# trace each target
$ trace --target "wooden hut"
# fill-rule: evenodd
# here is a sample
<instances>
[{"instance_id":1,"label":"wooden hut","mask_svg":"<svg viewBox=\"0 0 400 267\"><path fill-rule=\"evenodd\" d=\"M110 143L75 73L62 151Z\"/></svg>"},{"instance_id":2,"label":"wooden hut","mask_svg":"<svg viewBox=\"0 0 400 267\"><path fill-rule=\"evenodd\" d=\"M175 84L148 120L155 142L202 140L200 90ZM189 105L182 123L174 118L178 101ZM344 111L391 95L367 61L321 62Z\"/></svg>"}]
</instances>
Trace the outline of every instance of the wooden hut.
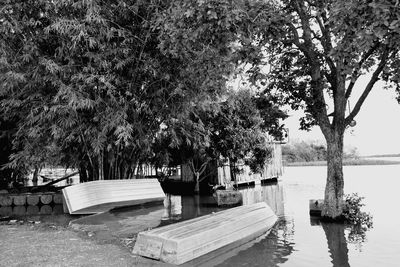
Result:
<instances>
[{"instance_id":1,"label":"wooden hut","mask_svg":"<svg viewBox=\"0 0 400 267\"><path fill-rule=\"evenodd\" d=\"M234 186L256 184L263 183L261 182L276 181L280 175L281 176L283 172L282 155L281 143L271 143L272 156L265 165L262 171L257 173L252 172L249 166L243 163L241 164L237 164L236 167L240 171L234 174L228 163L221 167L219 167L218 176L218 185L229 186L233 184Z\"/></svg>"},{"instance_id":2,"label":"wooden hut","mask_svg":"<svg viewBox=\"0 0 400 267\"><path fill-rule=\"evenodd\" d=\"M208 163L206 170L200 175L200 192L210 192L213 186L233 187L234 186L258 184L270 181L276 181L279 176L281 176L283 171L281 143L275 142L271 142L272 156L266 164L261 172L257 173L253 173L245 163L234 166L240 170L239 174L233 171L228 160L222 165L215 160ZM176 194L192 194L194 189L195 181L195 176L188 164L185 164L175 167L174 175L170 175L161 183L165 192Z\"/></svg>"}]
</instances>

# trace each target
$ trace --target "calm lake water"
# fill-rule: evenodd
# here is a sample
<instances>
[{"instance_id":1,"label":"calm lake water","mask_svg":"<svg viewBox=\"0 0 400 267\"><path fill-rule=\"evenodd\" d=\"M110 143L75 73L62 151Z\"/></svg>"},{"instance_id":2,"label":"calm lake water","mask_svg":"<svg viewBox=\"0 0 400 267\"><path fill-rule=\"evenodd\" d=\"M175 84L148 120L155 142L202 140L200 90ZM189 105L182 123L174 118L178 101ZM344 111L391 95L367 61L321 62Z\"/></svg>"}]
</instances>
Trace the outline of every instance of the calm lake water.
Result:
<instances>
[{"instance_id":1,"label":"calm lake water","mask_svg":"<svg viewBox=\"0 0 400 267\"><path fill-rule=\"evenodd\" d=\"M400 165L387 165L383 166L344 166L345 184L345 193L356 192L365 197L365 205L364 210L370 212L373 216L374 227L365 233L365 236L351 236L349 227L338 224L321 223L310 219L308 203L309 199L323 198L326 175L326 167L286 167L284 175L279 183L279 187L283 187L285 192L284 215L268 236L220 264L218 266L294 266L298 267L307 266L400 266L400 227L397 205L400 201L399 189L400 185Z\"/></svg>"}]
</instances>

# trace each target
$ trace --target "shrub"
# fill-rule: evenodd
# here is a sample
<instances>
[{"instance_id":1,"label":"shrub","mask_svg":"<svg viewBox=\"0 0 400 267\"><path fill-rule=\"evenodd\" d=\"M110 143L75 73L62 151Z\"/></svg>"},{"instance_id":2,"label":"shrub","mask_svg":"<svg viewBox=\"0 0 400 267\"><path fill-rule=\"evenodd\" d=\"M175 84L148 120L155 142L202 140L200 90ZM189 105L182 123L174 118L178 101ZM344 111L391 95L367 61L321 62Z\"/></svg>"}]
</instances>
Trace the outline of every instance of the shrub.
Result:
<instances>
[{"instance_id":1,"label":"shrub","mask_svg":"<svg viewBox=\"0 0 400 267\"><path fill-rule=\"evenodd\" d=\"M366 212L361 211L361 208L366 205L362 203L364 197L359 196L357 193L353 193L345 196L345 208L343 214L343 215L348 223L366 230L373 227L373 224L372 219L373 219L372 215Z\"/></svg>"}]
</instances>

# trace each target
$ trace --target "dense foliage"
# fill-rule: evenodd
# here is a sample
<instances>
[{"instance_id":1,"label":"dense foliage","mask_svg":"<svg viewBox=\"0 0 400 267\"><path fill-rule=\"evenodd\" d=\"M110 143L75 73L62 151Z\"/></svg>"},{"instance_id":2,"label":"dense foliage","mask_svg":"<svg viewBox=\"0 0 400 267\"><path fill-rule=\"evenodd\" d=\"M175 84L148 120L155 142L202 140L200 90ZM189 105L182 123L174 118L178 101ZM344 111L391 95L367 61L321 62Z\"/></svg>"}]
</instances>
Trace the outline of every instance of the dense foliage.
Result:
<instances>
[{"instance_id":1,"label":"dense foliage","mask_svg":"<svg viewBox=\"0 0 400 267\"><path fill-rule=\"evenodd\" d=\"M348 222L352 224L362 228L366 230L367 229L371 228L373 226L372 217L370 214L361 210L364 205L365 207L365 204L361 202L363 201L364 197L359 196L357 193L353 193L345 196L345 208L343 214L343 215Z\"/></svg>"},{"instance_id":2,"label":"dense foliage","mask_svg":"<svg viewBox=\"0 0 400 267\"><path fill-rule=\"evenodd\" d=\"M191 119L177 121L172 130L162 131L159 141L157 154L163 159L168 158L168 162L173 165L189 162L192 166L193 172L198 172L209 160L216 160L222 163L229 159L232 166L240 161L244 161L256 172L262 169L265 163L270 158L271 153L268 142L281 138L282 125L279 124L279 119L287 117L285 113L280 110L270 101L263 96L257 95L248 90L242 90L228 91L224 98L217 103L211 102L209 107L201 109L194 109L189 117ZM259 106L260 101L263 105Z\"/></svg>"},{"instance_id":3,"label":"dense foliage","mask_svg":"<svg viewBox=\"0 0 400 267\"><path fill-rule=\"evenodd\" d=\"M266 129L269 125L275 135L279 135L278 118L283 116L269 99L260 96L254 101L255 105L245 106L227 96L227 81L232 77L241 51L234 44L241 38L248 38L247 26L252 19L244 15L249 2L215 1L187 1L135 0L113 1L79 0L49 1L43 0L10 0L2 2L0 10L0 84L1 118L14 126L6 131L12 141L13 154L7 167L20 170L29 170L46 164L78 167L82 180L126 178L132 177L142 163L167 164L176 159L171 154L171 148L182 154L186 145L200 155L237 155L241 157L254 147L260 148L260 128ZM223 143L215 140L217 131L225 135ZM250 119L240 116L239 109L245 107ZM257 107L263 100L267 105L253 111L248 109ZM202 151L213 149L211 154ZM268 109L275 113L268 114Z\"/></svg>"},{"instance_id":4,"label":"dense foliage","mask_svg":"<svg viewBox=\"0 0 400 267\"><path fill-rule=\"evenodd\" d=\"M373 228L373 216L369 213L361 210L365 205L363 202L364 197L360 196L356 193L345 195L345 205L343 215L346 223L350 225L349 229L349 233L347 239L349 243L353 243L359 246L366 240L366 233L369 229Z\"/></svg>"}]
</instances>

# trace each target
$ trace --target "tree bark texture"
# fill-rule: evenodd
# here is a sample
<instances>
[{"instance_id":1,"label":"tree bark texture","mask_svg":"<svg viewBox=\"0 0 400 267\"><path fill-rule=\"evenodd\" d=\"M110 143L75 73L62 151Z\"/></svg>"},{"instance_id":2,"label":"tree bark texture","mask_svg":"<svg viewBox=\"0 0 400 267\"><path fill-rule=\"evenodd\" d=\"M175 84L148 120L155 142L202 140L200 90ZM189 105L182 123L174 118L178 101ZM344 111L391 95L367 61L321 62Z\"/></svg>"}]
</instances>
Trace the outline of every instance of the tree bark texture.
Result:
<instances>
[{"instance_id":1,"label":"tree bark texture","mask_svg":"<svg viewBox=\"0 0 400 267\"><path fill-rule=\"evenodd\" d=\"M338 218L342 215L343 207L344 186L343 167L342 158L343 160L343 132L339 132L336 130L332 130L332 133L328 136L327 141L327 181L326 185L325 192L324 206L322 212L322 216L328 217L332 219Z\"/></svg>"},{"instance_id":2,"label":"tree bark texture","mask_svg":"<svg viewBox=\"0 0 400 267\"><path fill-rule=\"evenodd\" d=\"M199 189L200 178L200 174L199 172L195 172L195 178L196 180L194 192L197 194L198 194L200 190L199 191L200 187Z\"/></svg>"},{"instance_id":3,"label":"tree bark texture","mask_svg":"<svg viewBox=\"0 0 400 267\"><path fill-rule=\"evenodd\" d=\"M36 166L34 170L32 181L35 186L37 186L38 181L39 167Z\"/></svg>"}]
</instances>

